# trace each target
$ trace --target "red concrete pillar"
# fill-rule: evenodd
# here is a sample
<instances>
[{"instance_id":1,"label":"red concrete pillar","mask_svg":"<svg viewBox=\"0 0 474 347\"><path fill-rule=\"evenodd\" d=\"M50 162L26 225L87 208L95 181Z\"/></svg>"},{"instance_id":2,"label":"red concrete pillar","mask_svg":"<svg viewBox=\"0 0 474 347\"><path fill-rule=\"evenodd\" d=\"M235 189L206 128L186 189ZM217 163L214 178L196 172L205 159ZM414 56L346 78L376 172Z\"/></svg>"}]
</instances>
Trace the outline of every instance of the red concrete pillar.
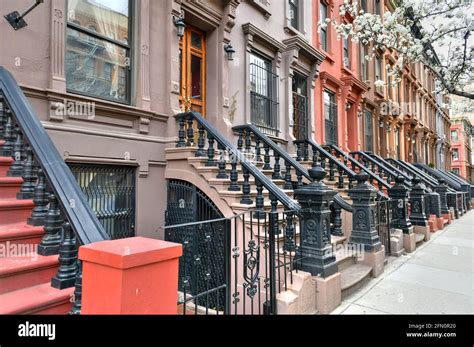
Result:
<instances>
[{"instance_id":1,"label":"red concrete pillar","mask_svg":"<svg viewBox=\"0 0 474 347\"><path fill-rule=\"evenodd\" d=\"M178 266L179 258L182 254L182 245L174 243L141 237L134 237L125 239L102 241L80 247L79 252L79 258L83 261L82 306L81 314L177 314Z\"/></svg>"}]
</instances>

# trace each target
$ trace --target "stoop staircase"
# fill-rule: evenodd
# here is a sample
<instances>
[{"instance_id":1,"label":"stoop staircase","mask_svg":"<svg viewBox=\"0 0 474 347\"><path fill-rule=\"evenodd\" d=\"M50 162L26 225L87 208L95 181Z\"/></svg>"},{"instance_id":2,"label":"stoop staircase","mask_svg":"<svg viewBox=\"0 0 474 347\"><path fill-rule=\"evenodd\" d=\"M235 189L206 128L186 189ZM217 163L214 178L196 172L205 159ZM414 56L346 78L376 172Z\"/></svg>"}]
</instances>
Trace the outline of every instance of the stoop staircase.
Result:
<instances>
[{"instance_id":1,"label":"stoop staircase","mask_svg":"<svg viewBox=\"0 0 474 347\"><path fill-rule=\"evenodd\" d=\"M348 242L352 225L351 200L348 194L348 189L355 180L356 173L335 158L321 147L314 143L314 157L310 154L292 156L264 134L255 126L250 124L233 127L238 136L236 147L222 135L200 115L194 112L188 112L176 116L179 126L178 142L176 146L165 150L167 163L165 178L183 180L192 183L205 193L216 205L226 218L240 213L258 210L280 212L299 208L298 202L294 200L294 190L312 182L308 169L315 165L318 160L328 173L323 182L338 192L332 207L335 217L331 226L331 241L333 247L342 246ZM341 276L343 293L344 297L357 289L370 277L371 267L360 263L354 255L347 256L342 250L335 252ZM195 121L198 125L197 137L192 126ZM299 227L296 225L296 239L299 240ZM333 175L329 172L334 169Z\"/></svg>"},{"instance_id":2,"label":"stoop staircase","mask_svg":"<svg viewBox=\"0 0 474 347\"><path fill-rule=\"evenodd\" d=\"M30 226L27 222L35 206L32 199L18 199L17 196L23 183L23 178L7 176L13 161L12 157L0 157L0 246L4 253L0 258L0 314L67 314L71 309L72 305L70 299L74 288L61 290L51 287L51 279L56 275L59 266L58 255L42 256L36 253L36 249L44 234L44 226ZM0 141L0 150L3 145L5 141ZM17 256L18 252L22 252L21 256Z\"/></svg>"},{"instance_id":3,"label":"stoop staircase","mask_svg":"<svg viewBox=\"0 0 474 347\"><path fill-rule=\"evenodd\" d=\"M36 115L21 89L11 74L0 65L0 314L54 314L79 313L81 306L81 268L77 257L78 245L110 239L89 205L76 180Z\"/></svg>"}]
</instances>

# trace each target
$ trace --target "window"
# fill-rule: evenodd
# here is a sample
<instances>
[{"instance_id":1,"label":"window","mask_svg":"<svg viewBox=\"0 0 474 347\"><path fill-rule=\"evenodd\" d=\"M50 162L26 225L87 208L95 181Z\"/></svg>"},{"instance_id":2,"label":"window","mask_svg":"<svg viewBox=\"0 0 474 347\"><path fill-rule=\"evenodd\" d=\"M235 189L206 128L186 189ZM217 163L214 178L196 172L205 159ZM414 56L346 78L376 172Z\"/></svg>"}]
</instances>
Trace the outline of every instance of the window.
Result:
<instances>
[{"instance_id":1,"label":"window","mask_svg":"<svg viewBox=\"0 0 474 347\"><path fill-rule=\"evenodd\" d=\"M96 214L108 235L113 239L131 237L135 236L135 168L127 166L98 165L86 164L69 164L71 170L92 209Z\"/></svg>"},{"instance_id":2,"label":"window","mask_svg":"<svg viewBox=\"0 0 474 347\"><path fill-rule=\"evenodd\" d=\"M298 140L303 140L307 139L308 134L307 130L308 126L307 109L307 79L305 76L295 73L292 79L293 107L293 136Z\"/></svg>"},{"instance_id":3,"label":"window","mask_svg":"<svg viewBox=\"0 0 474 347\"><path fill-rule=\"evenodd\" d=\"M321 48L326 51L328 50L328 38L327 27L321 27L321 32L320 30L321 38ZM327 6L324 2L320 2L320 20L321 24L325 24L325 20L327 17Z\"/></svg>"},{"instance_id":4,"label":"window","mask_svg":"<svg viewBox=\"0 0 474 347\"><path fill-rule=\"evenodd\" d=\"M325 138L326 144L331 144L338 145L338 130L337 125L338 121L337 116L337 103L335 94L327 90L325 90L323 95L324 103L325 128Z\"/></svg>"},{"instance_id":5,"label":"window","mask_svg":"<svg viewBox=\"0 0 474 347\"><path fill-rule=\"evenodd\" d=\"M400 129L398 126L395 131L395 144L397 156L397 159L400 159L400 155L401 151L400 146L400 133L401 135Z\"/></svg>"},{"instance_id":6,"label":"window","mask_svg":"<svg viewBox=\"0 0 474 347\"><path fill-rule=\"evenodd\" d=\"M299 30L299 0L289 0L289 13L290 23L292 27L298 30Z\"/></svg>"},{"instance_id":7,"label":"window","mask_svg":"<svg viewBox=\"0 0 474 347\"><path fill-rule=\"evenodd\" d=\"M365 150L368 151L373 151L373 116L371 111L369 110L365 110Z\"/></svg>"},{"instance_id":8,"label":"window","mask_svg":"<svg viewBox=\"0 0 474 347\"><path fill-rule=\"evenodd\" d=\"M452 156L452 160L456 160L455 161L459 160L459 150L457 149L453 149Z\"/></svg>"},{"instance_id":9,"label":"window","mask_svg":"<svg viewBox=\"0 0 474 347\"><path fill-rule=\"evenodd\" d=\"M452 142L458 142L458 132L456 130L452 130L451 133L451 138Z\"/></svg>"},{"instance_id":10,"label":"window","mask_svg":"<svg viewBox=\"0 0 474 347\"><path fill-rule=\"evenodd\" d=\"M375 14L377 15L381 15L381 7L380 0L375 0L374 6L375 10Z\"/></svg>"},{"instance_id":11,"label":"window","mask_svg":"<svg viewBox=\"0 0 474 347\"><path fill-rule=\"evenodd\" d=\"M452 171L455 175L459 176L460 174L460 169L458 168L453 168Z\"/></svg>"},{"instance_id":12,"label":"window","mask_svg":"<svg viewBox=\"0 0 474 347\"><path fill-rule=\"evenodd\" d=\"M65 61L66 83L68 91L72 92L123 103L129 103L130 97L130 44L129 40L131 27L130 22L130 11L129 0L117 0L113 1L99 0L92 1L84 0L68 1L68 17L66 37L66 57Z\"/></svg>"},{"instance_id":13,"label":"window","mask_svg":"<svg viewBox=\"0 0 474 347\"><path fill-rule=\"evenodd\" d=\"M360 76L363 81L364 81L368 80L368 61L366 58L367 55L368 57L368 46L366 45L361 45L360 48Z\"/></svg>"},{"instance_id":14,"label":"window","mask_svg":"<svg viewBox=\"0 0 474 347\"><path fill-rule=\"evenodd\" d=\"M350 53L350 46L349 37L345 37L343 43L344 41L343 52L343 56L344 62L343 60L344 67L349 68L350 68L350 58L351 60Z\"/></svg>"},{"instance_id":15,"label":"window","mask_svg":"<svg viewBox=\"0 0 474 347\"><path fill-rule=\"evenodd\" d=\"M391 75L387 75L387 82L388 98L391 100L393 100L393 96L392 91L393 88L392 83L392 77Z\"/></svg>"},{"instance_id":16,"label":"window","mask_svg":"<svg viewBox=\"0 0 474 347\"><path fill-rule=\"evenodd\" d=\"M382 80L382 58L378 55L376 55L375 60L375 80ZM376 91L381 94L383 93L383 87L379 86L380 87L376 87Z\"/></svg>"},{"instance_id":17,"label":"window","mask_svg":"<svg viewBox=\"0 0 474 347\"><path fill-rule=\"evenodd\" d=\"M265 132L272 135L278 135L277 113L278 105L278 76L272 72L272 65L271 61L257 54L253 53L250 56L250 86L251 108L251 118L252 122Z\"/></svg>"},{"instance_id":18,"label":"window","mask_svg":"<svg viewBox=\"0 0 474 347\"><path fill-rule=\"evenodd\" d=\"M361 6L361 10L364 10L362 11L367 12L367 1L365 0L361 0L360 2Z\"/></svg>"}]
</instances>

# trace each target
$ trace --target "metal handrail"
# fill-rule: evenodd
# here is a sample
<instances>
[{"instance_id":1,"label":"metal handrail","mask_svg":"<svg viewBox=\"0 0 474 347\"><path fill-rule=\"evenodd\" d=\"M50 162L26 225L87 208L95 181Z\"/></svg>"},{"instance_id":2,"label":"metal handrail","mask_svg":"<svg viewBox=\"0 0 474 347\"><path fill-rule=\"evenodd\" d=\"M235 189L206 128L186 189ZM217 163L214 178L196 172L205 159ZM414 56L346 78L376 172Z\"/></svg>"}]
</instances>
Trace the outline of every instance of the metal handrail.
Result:
<instances>
[{"instance_id":1,"label":"metal handrail","mask_svg":"<svg viewBox=\"0 0 474 347\"><path fill-rule=\"evenodd\" d=\"M401 160L396 160L392 158L387 158L387 161L396 165L411 173L414 176L416 176L420 178L423 182L425 184L431 189L434 189L436 185L440 184L439 183L431 177L429 176L424 172L408 163L405 162Z\"/></svg>"},{"instance_id":2,"label":"metal handrail","mask_svg":"<svg viewBox=\"0 0 474 347\"><path fill-rule=\"evenodd\" d=\"M378 166L379 168L380 169L384 171L394 178L398 176L398 174L384 165L373 158L366 153L362 151L353 151L348 154L353 155L351 156L358 155L365 159L371 163ZM405 179L405 183L411 186L411 182L406 180Z\"/></svg>"},{"instance_id":3,"label":"metal handrail","mask_svg":"<svg viewBox=\"0 0 474 347\"><path fill-rule=\"evenodd\" d=\"M62 158L56 147L39 120L23 92L9 71L0 66L0 90L19 127L30 146L38 163L41 167L67 219L81 243L86 244L110 239L104 228L91 208L71 171Z\"/></svg>"},{"instance_id":4,"label":"metal handrail","mask_svg":"<svg viewBox=\"0 0 474 347\"><path fill-rule=\"evenodd\" d=\"M290 164L295 170L310 181L312 182L313 180L309 174L308 170L273 141L256 127L255 125L251 124L246 124L244 125L233 126L233 130L237 131L242 130L249 130L263 143L270 147L274 152L274 153L278 153L279 157ZM343 209L347 211L352 212L352 206L340 196L340 193L334 196L334 201Z\"/></svg>"},{"instance_id":5,"label":"metal handrail","mask_svg":"<svg viewBox=\"0 0 474 347\"><path fill-rule=\"evenodd\" d=\"M342 156L350 162L355 166L369 175L369 176L377 181L377 183L386 188L387 190L391 188L391 185L360 163L359 162L336 146L332 144L331 144L327 146L332 149ZM383 197L386 197L385 193Z\"/></svg>"},{"instance_id":6,"label":"metal handrail","mask_svg":"<svg viewBox=\"0 0 474 347\"><path fill-rule=\"evenodd\" d=\"M198 123L222 146L239 160L242 167L244 168L257 180L279 201L287 208L299 212L302 208L284 192L252 163L232 144L209 122L198 112L194 111L187 112L176 114L174 117L178 120L182 118L187 118L191 117Z\"/></svg>"},{"instance_id":7,"label":"metal handrail","mask_svg":"<svg viewBox=\"0 0 474 347\"><path fill-rule=\"evenodd\" d=\"M365 151L367 152L364 152L376 160L382 163L393 171L394 171L405 178L407 180L408 180L410 183L413 177L410 176L405 173L390 163L379 155L375 153Z\"/></svg>"}]
</instances>

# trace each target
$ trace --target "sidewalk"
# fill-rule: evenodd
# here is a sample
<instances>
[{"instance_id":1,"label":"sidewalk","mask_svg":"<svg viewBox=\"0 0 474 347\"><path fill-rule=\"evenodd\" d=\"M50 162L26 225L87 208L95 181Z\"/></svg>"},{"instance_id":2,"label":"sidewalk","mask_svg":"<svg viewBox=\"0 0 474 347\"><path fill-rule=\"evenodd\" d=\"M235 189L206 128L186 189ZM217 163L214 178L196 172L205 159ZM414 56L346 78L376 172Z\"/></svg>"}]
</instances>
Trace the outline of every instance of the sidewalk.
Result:
<instances>
[{"instance_id":1,"label":"sidewalk","mask_svg":"<svg viewBox=\"0 0 474 347\"><path fill-rule=\"evenodd\" d=\"M332 314L440 314L444 313L455 314L474 314L474 209L466 214L441 231L431 234L431 240L418 247L415 252L396 258L390 258L382 275L377 278L373 278L366 286L345 299L342 303Z\"/></svg>"}]
</instances>

